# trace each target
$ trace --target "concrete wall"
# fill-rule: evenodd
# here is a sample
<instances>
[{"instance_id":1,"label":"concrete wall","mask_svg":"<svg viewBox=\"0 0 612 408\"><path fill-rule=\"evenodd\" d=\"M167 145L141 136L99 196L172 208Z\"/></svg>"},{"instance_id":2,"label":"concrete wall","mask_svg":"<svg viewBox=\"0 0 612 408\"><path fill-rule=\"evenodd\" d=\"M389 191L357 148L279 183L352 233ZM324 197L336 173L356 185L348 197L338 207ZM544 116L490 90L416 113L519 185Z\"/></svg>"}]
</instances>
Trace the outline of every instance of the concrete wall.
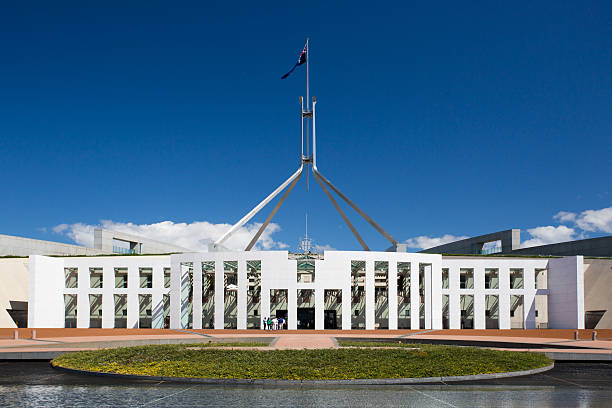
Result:
<instances>
[{"instance_id":1,"label":"concrete wall","mask_svg":"<svg viewBox=\"0 0 612 408\"><path fill-rule=\"evenodd\" d=\"M595 328L612 328L612 259L584 259L584 286L585 312L594 311L607 310Z\"/></svg>"},{"instance_id":2,"label":"concrete wall","mask_svg":"<svg viewBox=\"0 0 612 408\"><path fill-rule=\"evenodd\" d=\"M58 255L62 256L79 255L96 255L104 253L100 250L82 246L20 237L3 235L0 235L0 256L10 255L15 256L46 255Z\"/></svg>"},{"instance_id":3,"label":"concrete wall","mask_svg":"<svg viewBox=\"0 0 612 408\"><path fill-rule=\"evenodd\" d=\"M61 258L54 258L37 255L32 255L29 260L28 327L50 327L55 328L60 327L64 327L64 301L63 290L65 282L64 273L64 260ZM33 303L32 299L36 299Z\"/></svg>"},{"instance_id":4,"label":"concrete wall","mask_svg":"<svg viewBox=\"0 0 612 408\"><path fill-rule=\"evenodd\" d=\"M516 249L520 248L520 229L510 229L512 230L507 230L483 235L453 242L420 251L422 253L455 254L479 254L482 248L485 243L500 240L502 247L502 253L508 253Z\"/></svg>"},{"instance_id":5,"label":"concrete wall","mask_svg":"<svg viewBox=\"0 0 612 408\"><path fill-rule=\"evenodd\" d=\"M502 245L502 254L532 255L572 256L579 255L597 257L612 257L612 236L593 238L525 248L520 247L520 229L509 230L492 233L457 241L427 249L419 252L424 253L457 254L478 254L484 243L500 240Z\"/></svg>"},{"instance_id":6,"label":"concrete wall","mask_svg":"<svg viewBox=\"0 0 612 408\"><path fill-rule=\"evenodd\" d=\"M27 302L28 298L29 278L28 274L29 258L0 258L0 328L15 328L16 326L13 320L8 313L7 309L11 308L10 301L22 301Z\"/></svg>"},{"instance_id":7,"label":"concrete wall","mask_svg":"<svg viewBox=\"0 0 612 408\"><path fill-rule=\"evenodd\" d=\"M113 238L125 241L137 243L139 250L134 253L151 254L157 254L175 252L194 252L188 249L178 246L133 235L97 228L94 231L94 248L82 246L42 240L12 236L4 235L0 235L0 256L60 255L59 256L113 254Z\"/></svg>"},{"instance_id":8,"label":"concrete wall","mask_svg":"<svg viewBox=\"0 0 612 408\"><path fill-rule=\"evenodd\" d=\"M148 239L143 237L120 232L96 228L94 231L94 248L102 253L108 254L113 253L113 240L115 239L136 244L137 249L136 249L135 253L144 254L159 254L175 252L193 252L192 250L178 246L154 240Z\"/></svg>"},{"instance_id":9,"label":"concrete wall","mask_svg":"<svg viewBox=\"0 0 612 408\"><path fill-rule=\"evenodd\" d=\"M512 254L531 255L542 255L571 256L578 255L598 257L612 257L612 236L607 237L593 238L559 243L512 250Z\"/></svg>"},{"instance_id":10,"label":"concrete wall","mask_svg":"<svg viewBox=\"0 0 612 408\"><path fill-rule=\"evenodd\" d=\"M572 257L554 258L549 260L549 276L548 281L549 293L548 306L549 328L559 328L584 329L584 269L582 256L570 256Z\"/></svg>"}]
</instances>

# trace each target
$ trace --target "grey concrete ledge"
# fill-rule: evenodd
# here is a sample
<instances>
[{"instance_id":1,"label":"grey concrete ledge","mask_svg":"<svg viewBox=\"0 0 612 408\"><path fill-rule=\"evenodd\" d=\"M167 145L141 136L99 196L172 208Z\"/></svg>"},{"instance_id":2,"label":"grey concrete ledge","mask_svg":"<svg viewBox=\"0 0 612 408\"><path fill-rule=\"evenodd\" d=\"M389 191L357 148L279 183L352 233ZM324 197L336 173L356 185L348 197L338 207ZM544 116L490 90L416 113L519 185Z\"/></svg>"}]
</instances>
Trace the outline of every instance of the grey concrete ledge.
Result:
<instances>
[{"instance_id":1,"label":"grey concrete ledge","mask_svg":"<svg viewBox=\"0 0 612 408\"><path fill-rule=\"evenodd\" d=\"M612 353L583 353L561 352L545 352L546 356L556 361L578 361L601 362L612 362Z\"/></svg>"},{"instance_id":2,"label":"grey concrete ledge","mask_svg":"<svg viewBox=\"0 0 612 408\"><path fill-rule=\"evenodd\" d=\"M340 380L294 380L272 379L237 379L176 377L154 376L132 375L99 372L83 370L79 370L57 366L51 366L55 369L71 373L103 377L137 380L164 381L168 382L195 383L217 385L267 385L324 386L331 385L335 386L340 385L350 386L355 385L392 385L440 383L495 379L531 375L548 371L554 368L554 363L544 367L528 370L509 372L460 376L436 377L410 378L384 379L362 379Z\"/></svg>"},{"instance_id":3,"label":"grey concrete ledge","mask_svg":"<svg viewBox=\"0 0 612 408\"><path fill-rule=\"evenodd\" d=\"M71 351L41 351L23 352L0 352L0 361L5 360L50 360L62 354L73 352Z\"/></svg>"}]
</instances>

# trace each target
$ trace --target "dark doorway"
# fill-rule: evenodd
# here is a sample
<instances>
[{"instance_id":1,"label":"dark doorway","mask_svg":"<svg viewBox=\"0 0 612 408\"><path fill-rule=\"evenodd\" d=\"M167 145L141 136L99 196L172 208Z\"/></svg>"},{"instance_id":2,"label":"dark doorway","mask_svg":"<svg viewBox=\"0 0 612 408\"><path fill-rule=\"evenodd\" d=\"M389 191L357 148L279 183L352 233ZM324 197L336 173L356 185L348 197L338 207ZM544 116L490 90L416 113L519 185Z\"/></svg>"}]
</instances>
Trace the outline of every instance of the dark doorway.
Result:
<instances>
[{"instance_id":1,"label":"dark doorway","mask_svg":"<svg viewBox=\"0 0 612 408\"><path fill-rule=\"evenodd\" d=\"M287 322L288 312L287 310L276 310L276 318L283 318ZM286 323L285 326L286 327L287 327Z\"/></svg>"},{"instance_id":2,"label":"dark doorway","mask_svg":"<svg viewBox=\"0 0 612 408\"><path fill-rule=\"evenodd\" d=\"M325 310L324 313L324 329L337 329L337 311L335 310Z\"/></svg>"},{"instance_id":3,"label":"dark doorway","mask_svg":"<svg viewBox=\"0 0 612 408\"><path fill-rule=\"evenodd\" d=\"M9 301L11 307L10 309L6 309L8 313L15 323L18 328L23 328L27 327L27 322L28 302L22 301Z\"/></svg>"},{"instance_id":4,"label":"dark doorway","mask_svg":"<svg viewBox=\"0 0 612 408\"><path fill-rule=\"evenodd\" d=\"M314 329L315 325L315 308L297 308L297 329Z\"/></svg>"}]
</instances>

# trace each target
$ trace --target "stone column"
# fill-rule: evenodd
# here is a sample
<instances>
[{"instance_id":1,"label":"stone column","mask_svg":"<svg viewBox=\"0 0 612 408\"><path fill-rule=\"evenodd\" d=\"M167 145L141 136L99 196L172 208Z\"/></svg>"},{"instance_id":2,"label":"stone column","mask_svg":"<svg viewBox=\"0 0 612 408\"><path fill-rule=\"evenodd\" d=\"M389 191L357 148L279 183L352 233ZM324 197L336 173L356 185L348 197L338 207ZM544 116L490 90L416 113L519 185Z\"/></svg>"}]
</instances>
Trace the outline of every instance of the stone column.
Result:
<instances>
[{"instance_id":1,"label":"stone column","mask_svg":"<svg viewBox=\"0 0 612 408\"><path fill-rule=\"evenodd\" d=\"M139 293L140 289L139 272L137 265L128 266L128 284L127 307L127 328L139 328Z\"/></svg>"},{"instance_id":2,"label":"stone column","mask_svg":"<svg viewBox=\"0 0 612 408\"><path fill-rule=\"evenodd\" d=\"M318 289L313 289L315 301L315 330L324 330L324 289Z\"/></svg>"},{"instance_id":3,"label":"stone column","mask_svg":"<svg viewBox=\"0 0 612 408\"><path fill-rule=\"evenodd\" d=\"M103 266L103 283L102 312L102 328L114 328L114 297L113 293L115 284L114 279L114 268L109 266Z\"/></svg>"},{"instance_id":4,"label":"stone column","mask_svg":"<svg viewBox=\"0 0 612 408\"><path fill-rule=\"evenodd\" d=\"M202 329L202 263L200 259L193 259L193 286L192 305L193 309L192 316L193 319L192 324L193 329Z\"/></svg>"},{"instance_id":5,"label":"stone column","mask_svg":"<svg viewBox=\"0 0 612 408\"><path fill-rule=\"evenodd\" d=\"M247 292L248 288L247 269L247 265L246 260L238 260L238 276L237 283L238 287L237 298L237 329L242 330L247 329Z\"/></svg>"},{"instance_id":6,"label":"stone column","mask_svg":"<svg viewBox=\"0 0 612 408\"><path fill-rule=\"evenodd\" d=\"M388 302L389 330L396 330L398 326L398 318L397 285L397 261L389 261L388 278Z\"/></svg>"},{"instance_id":7,"label":"stone column","mask_svg":"<svg viewBox=\"0 0 612 408\"><path fill-rule=\"evenodd\" d=\"M509 279L510 281L509 268L506 266L504 266L499 268L499 314L499 329L511 329L510 310L510 290Z\"/></svg>"},{"instance_id":8,"label":"stone column","mask_svg":"<svg viewBox=\"0 0 612 408\"><path fill-rule=\"evenodd\" d=\"M486 329L486 306L484 288L485 276L484 278L485 272L484 267L480 266L474 268L474 329Z\"/></svg>"},{"instance_id":9,"label":"stone column","mask_svg":"<svg viewBox=\"0 0 612 408\"><path fill-rule=\"evenodd\" d=\"M419 275L420 263L416 261L411 262L410 275L410 304L411 326L411 330L418 330L420 327L420 313L419 306L420 308L419 285Z\"/></svg>"},{"instance_id":10,"label":"stone column","mask_svg":"<svg viewBox=\"0 0 612 408\"><path fill-rule=\"evenodd\" d=\"M366 264L365 287L365 326L366 330L373 330L375 321L375 297L374 292L375 288L374 265L374 261L368 259L365 264Z\"/></svg>"},{"instance_id":11,"label":"stone column","mask_svg":"<svg viewBox=\"0 0 612 408\"><path fill-rule=\"evenodd\" d=\"M214 325L215 329L224 329L224 268L223 259L217 258L215 262L215 293L214 308L215 314Z\"/></svg>"},{"instance_id":12,"label":"stone column","mask_svg":"<svg viewBox=\"0 0 612 408\"><path fill-rule=\"evenodd\" d=\"M425 286L424 284L425 291L424 295L425 311L425 329L431 329L431 287L432 289L431 280L431 276L432 268L431 264L424 265L424 270Z\"/></svg>"}]
</instances>

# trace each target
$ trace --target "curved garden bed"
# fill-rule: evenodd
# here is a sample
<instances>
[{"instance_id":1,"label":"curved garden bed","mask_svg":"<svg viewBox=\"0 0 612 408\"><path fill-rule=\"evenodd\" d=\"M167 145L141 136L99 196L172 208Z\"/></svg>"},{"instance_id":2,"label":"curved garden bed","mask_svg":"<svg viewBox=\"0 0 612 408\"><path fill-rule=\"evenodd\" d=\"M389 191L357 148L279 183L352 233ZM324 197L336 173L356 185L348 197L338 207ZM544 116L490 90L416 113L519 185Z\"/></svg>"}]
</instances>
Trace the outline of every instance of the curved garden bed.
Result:
<instances>
[{"instance_id":1,"label":"curved garden bed","mask_svg":"<svg viewBox=\"0 0 612 408\"><path fill-rule=\"evenodd\" d=\"M63 354L51 361L54 367L97 373L142 376L152 376L157 378L208 379L279 380L345 380L431 378L466 376L512 372L529 372L551 366L552 361L542 354L461 347L428 345L405 345L395 348L372 348L368 347L310 350L254 350L220 349L196 345L156 345L85 351Z\"/></svg>"}]
</instances>

